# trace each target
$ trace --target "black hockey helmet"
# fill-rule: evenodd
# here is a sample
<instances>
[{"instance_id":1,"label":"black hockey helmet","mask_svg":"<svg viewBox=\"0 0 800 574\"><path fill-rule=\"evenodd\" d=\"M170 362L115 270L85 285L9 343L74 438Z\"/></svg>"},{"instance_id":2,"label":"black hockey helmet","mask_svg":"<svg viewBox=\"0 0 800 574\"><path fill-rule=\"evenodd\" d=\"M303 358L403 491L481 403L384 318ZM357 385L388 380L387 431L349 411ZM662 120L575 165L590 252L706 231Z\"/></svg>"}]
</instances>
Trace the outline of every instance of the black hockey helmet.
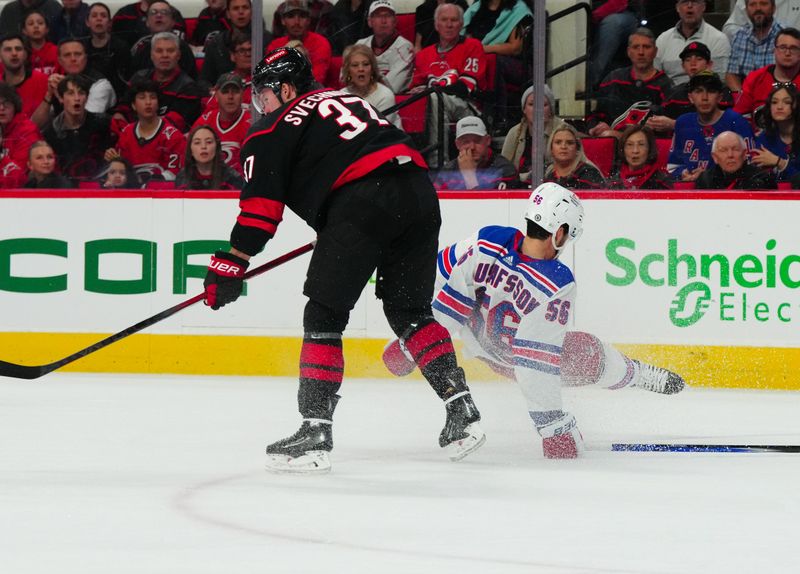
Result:
<instances>
[{"instance_id":1,"label":"black hockey helmet","mask_svg":"<svg viewBox=\"0 0 800 574\"><path fill-rule=\"evenodd\" d=\"M264 88L270 88L280 99L280 87L282 83L288 83L294 86L299 96L314 89L316 85L309 60L296 48L284 47L269 52L256 67L252 79L254 94L260 94Z\"/></svg>"}]
</instances>

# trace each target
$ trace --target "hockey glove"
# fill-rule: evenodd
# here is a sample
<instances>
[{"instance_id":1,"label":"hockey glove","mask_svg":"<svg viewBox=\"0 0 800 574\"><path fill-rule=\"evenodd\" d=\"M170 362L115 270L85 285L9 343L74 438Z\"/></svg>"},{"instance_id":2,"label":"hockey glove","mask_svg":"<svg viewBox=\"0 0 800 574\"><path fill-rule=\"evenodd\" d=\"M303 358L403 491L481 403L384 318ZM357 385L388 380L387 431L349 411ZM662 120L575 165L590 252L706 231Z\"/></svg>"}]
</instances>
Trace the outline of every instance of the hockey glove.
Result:
<instances>
[{"instance_id":1,"label":"hockey glove","mask_svg":"<svg viewBox=\"0 0 800 574\"><path fill-rule=\"evenodd\" d=\"M211 258L206 277L204 281L205 293L204 304L215 310L238 299L242 291L245 271L249 265L247 261L233 254L221 251L217 251Z\"/></svg>"},{"instance_id":2,"label":"hockey glove","mask_svg":"<svg viewBox=\"0 0 800 574\"><path fill-rule=\"evenodd\" d=\"M469 90L468 86L464 83L460 81L455 81L454 83L450 84L445 87L441 89L442 93L455 96L462 99L467 99L469 96Z\"/></svg>"}]
</instances>

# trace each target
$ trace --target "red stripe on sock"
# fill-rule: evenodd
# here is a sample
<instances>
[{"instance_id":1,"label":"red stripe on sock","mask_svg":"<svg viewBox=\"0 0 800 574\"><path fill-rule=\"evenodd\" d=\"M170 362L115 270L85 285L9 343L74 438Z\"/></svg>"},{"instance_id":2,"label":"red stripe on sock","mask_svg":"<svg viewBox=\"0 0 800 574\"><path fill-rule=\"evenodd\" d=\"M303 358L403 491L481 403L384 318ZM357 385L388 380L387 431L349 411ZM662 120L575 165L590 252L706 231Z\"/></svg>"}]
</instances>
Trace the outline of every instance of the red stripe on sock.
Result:
<instances>
[{"instance_id":1,"label":"red stripe on sock","mask_svg":"<svg viewBox=\"0 0 800 574\"><path fill-rule=\"evenodd\" d=\"M316 365L341 369L344 368L343 352L341 346L337 345L329 345L304 341L301 350L300 361L301 365L311 364Z\"/></svg>"},{"instance_id":2,"label":"red stripe on sock","mask_svg":"<svg viewBox=\"0 0 800 574\"><path fill-rule=\"evenodd\" d=\"M335 383L341 383L343 379L343 371L339 370L334 370L330 371L313 367L305 366L300 366L300 378L319 380Z\"/></svg>"},{"instance_id":3,"label":"red stripe on sock","mask_svg":"<svg viewBox=\"0 0 800 574\"><path fill-rule=\"evenodd\" d=\"M448 331L438 323L433 322L424 326L405 341L406 347L412 355L421 370L431 361L447 353L454 353L454 349Z\"/></svg>"}]
</instances>

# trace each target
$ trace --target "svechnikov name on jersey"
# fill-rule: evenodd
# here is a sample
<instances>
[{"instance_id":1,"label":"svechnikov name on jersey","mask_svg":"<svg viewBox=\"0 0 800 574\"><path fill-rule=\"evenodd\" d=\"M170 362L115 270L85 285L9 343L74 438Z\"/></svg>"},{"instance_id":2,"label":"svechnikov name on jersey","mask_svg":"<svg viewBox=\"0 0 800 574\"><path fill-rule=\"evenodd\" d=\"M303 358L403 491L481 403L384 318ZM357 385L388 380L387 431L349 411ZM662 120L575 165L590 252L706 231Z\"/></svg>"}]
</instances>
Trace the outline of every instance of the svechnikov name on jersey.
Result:
<instances>
[{"instance_id":1,"label":"svechnikov name on jersey","mask_svg":"<svg viewBox=\"0 0 800 574\"><path fill-rule=\"evenodd\" d=\"M340 96L352 96L352 94L339 90L322 90L324 91L313 92L301 98L287 109L281 120L296 126L301 125L305 119L309 117L311 112L323 101L330 98Z\"/></svg>"}]
</instances>

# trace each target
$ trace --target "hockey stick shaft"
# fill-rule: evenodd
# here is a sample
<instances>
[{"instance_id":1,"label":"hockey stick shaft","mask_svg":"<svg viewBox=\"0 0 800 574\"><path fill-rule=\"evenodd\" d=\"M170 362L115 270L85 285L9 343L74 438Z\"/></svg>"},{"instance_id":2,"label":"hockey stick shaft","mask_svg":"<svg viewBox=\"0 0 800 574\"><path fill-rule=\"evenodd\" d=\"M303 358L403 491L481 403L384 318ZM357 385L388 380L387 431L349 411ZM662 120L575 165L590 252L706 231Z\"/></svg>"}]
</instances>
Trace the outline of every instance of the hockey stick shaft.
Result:
<instances>
[{"instance_id":1,"label":"hockey stick shaft","mask_svg":"<svg viewBox=\"0 0 800 574\"><path fill-rule=\"evenodd\" d=\"M204 299L205 293L200 293L188 299L85 348L59 360L45 365L37 366L28 366L11 363L0 360L0 376L30 380L38 378L110 345L120 340L145 329L191 306ZM253 278L302 255L312 250L316 242L312 241L249 271L245 275L245 279Z\"/></svg>"},{"instance_id":2,"label":"hockey stick shaft","mask_svg":"<svg viewBox=\"0 0 800 574\"><path fill-rule=\"evenodd\" d=\"M769 445L747 444L688 444L666 443L607 443L591 445L590 450L601 450L619 452L695 452L718 453L726 452L741 453L757 453L761 452L786 453L800 453L800 445Z\"/></svg>"}]
</instances>

